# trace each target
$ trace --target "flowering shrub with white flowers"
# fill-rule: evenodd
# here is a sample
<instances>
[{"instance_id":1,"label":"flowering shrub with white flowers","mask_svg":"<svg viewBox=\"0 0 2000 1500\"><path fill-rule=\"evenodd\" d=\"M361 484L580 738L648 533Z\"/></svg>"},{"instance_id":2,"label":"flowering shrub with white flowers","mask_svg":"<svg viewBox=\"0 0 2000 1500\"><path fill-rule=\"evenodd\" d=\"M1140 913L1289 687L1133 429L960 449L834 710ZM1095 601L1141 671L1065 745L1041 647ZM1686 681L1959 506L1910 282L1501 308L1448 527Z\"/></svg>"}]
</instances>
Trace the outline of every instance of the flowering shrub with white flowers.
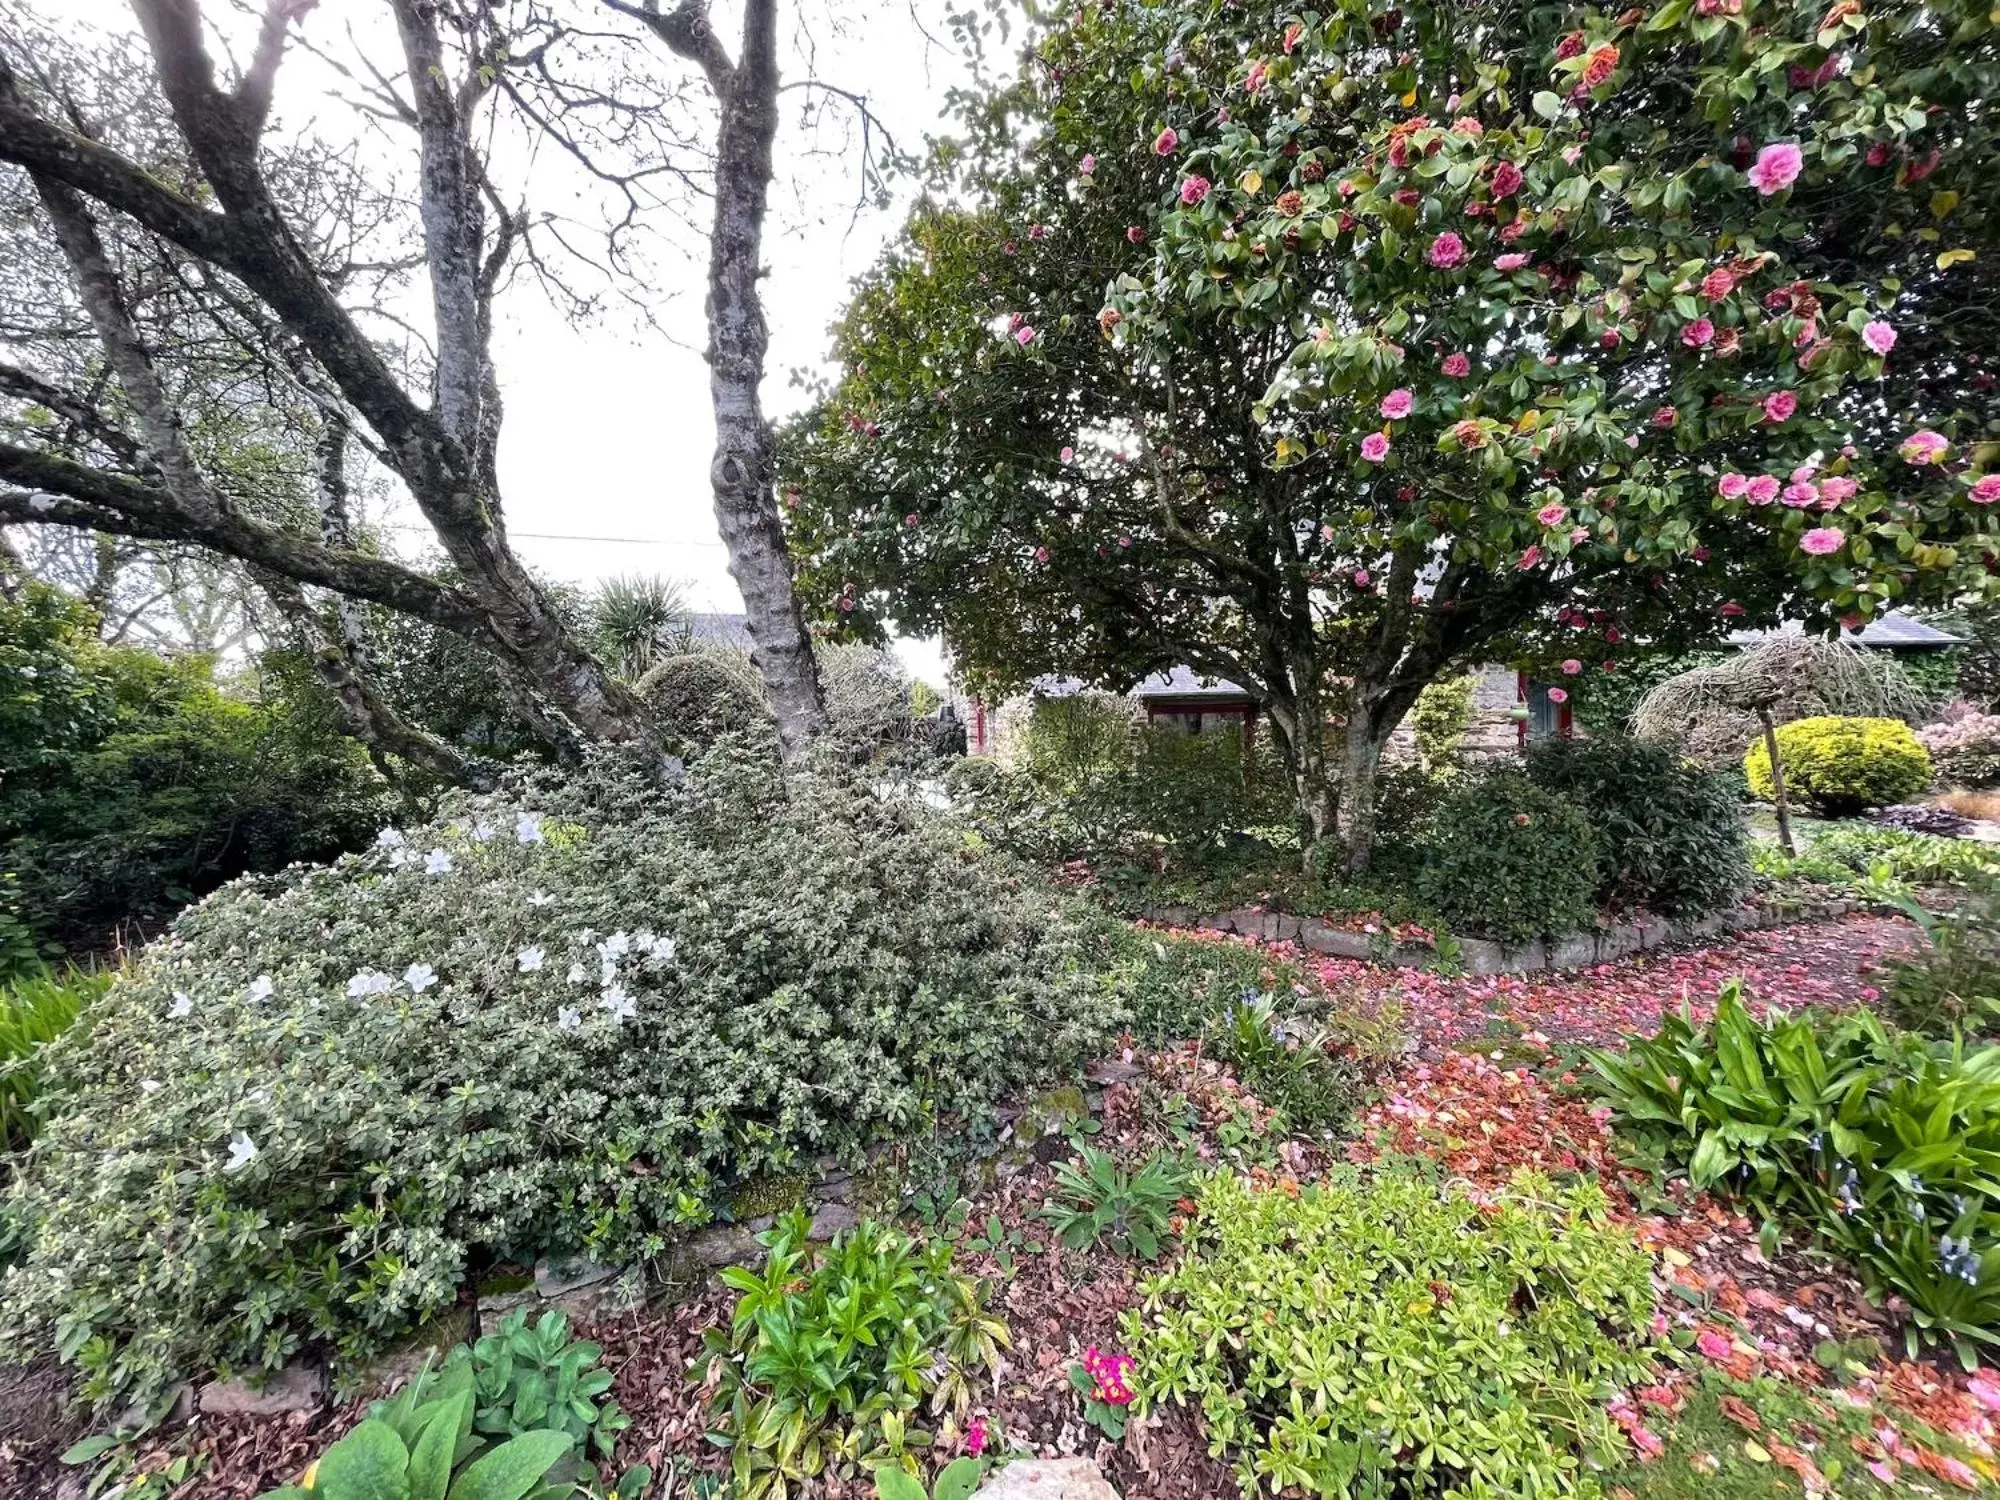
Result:
<instances>
[{"instance_id":1,"label":"flowering shrub with white flowers","mask_svg":"<svg viewBox=\"0 0 2000 1500\"><path fill-rule=\"evenodd\" d=\"M461 797L425 828L384 829L373 848L334 864L236 883L188 912L49 1057L58 1110L12 1193L25 1254L0 1287L0 1328L13 1353L54 1346L98 1402L151 1394L203 1367L275 1366L308 1345L356 1359L453 1304L463 1283L492 1265L558 1250L629 1263L712 1217L740 1182L951 1122L978 1131L997 1097L1075 1059L1123 1020L1103 970L1105 927L1001 857L979 854L915 798L891 797L831 759L781 774L760 755L725 742L670 784L610 757L567 780L537 772L492 795Z\"/></svg>"}]
</instances>

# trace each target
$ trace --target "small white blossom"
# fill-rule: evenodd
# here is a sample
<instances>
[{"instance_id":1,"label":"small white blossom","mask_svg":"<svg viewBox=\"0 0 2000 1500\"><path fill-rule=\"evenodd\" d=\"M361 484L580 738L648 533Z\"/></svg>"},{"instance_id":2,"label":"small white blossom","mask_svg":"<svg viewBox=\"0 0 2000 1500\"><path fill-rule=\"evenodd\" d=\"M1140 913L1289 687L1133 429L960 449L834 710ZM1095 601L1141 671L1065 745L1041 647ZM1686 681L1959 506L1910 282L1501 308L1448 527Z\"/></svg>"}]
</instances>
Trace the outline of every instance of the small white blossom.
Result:
<instances>
[{"instance_id":1,"label":"small white blossom","mask_svg":"<svg viewBox=\"0 0 2000 1500\"><path fill-rule=\"evenodd\" d=\"M617 982L617 967L615 959L606 958L602 962L599 978L600 988L609 988Z\"/></svg>"},{"instance_id":2,"label":"small white blossom","mask_svg":"<svg viewBox=\"0 0 2000 1500\"><path fill-rule=\"evenodd\" d=\"M580 985L586 983L588 979L588 974L584 965L579 962L571 965L566 976L567 982L573 985Z\"/></svg>"},{"instance_id":3,"label":"small white blossom","mask_svg":"<svg viewBox=\"0 0 2000 1500\"><path fill-rule=\"evenodd\" d=\"M388 993L394 982L388 974L379 971L363 970L354 974L347 983L346 992L349 998L360 999Z\"/></svg>"},{"instance_id":4,"label":"small white blossom","mask_svg":"<svg viewBox=\"0 0 2000 1500\"><path fill-rule=\"evenodd\" d=\"M516 956L518 970L523 973L538 972L542 967L545 955L541 946L531 946L519 950Z\"/></svg>"},{"instance_id":5,"label":"small white blossom","mask_svg":"<svg viewBox=\"0 0 2000 1500\"><path fill-rule=\"evenodd\" d=\"M174 1019L183 1019L191 1014L193 1007L192 999L185 991L175 991L167 1015Z\"/></svg>"},{"instance_id":6,"label":"small white blossom","mask_svg":"<svg viewBox=\"0 0 2000 1500\"><path fill-rule=\"evenodd\" d=\"M632 934L632 942L638 950L647 950L653 945L656 935L649 929L636 929Z\"/></svg>"},{"instance_id":7,"label":"small white blossom","mask_svg":"<svg viewBox=\"0 0 2000 1500\"><path fill-rule=\"evenodd\" d=\"M622 956L630 950L631 940L626 931L620 930L612 933L599 947L601 953L616 956Z\"/></svg>"},{"instance_id":8,"label":"small white blossom","mask_svg":"<svg viewBox=\"0 0 2000 1500\"><path fill-rule=\"evenodd\" d=\"M636 1002L619 986L613 985L602 997L599 1003L615 1022L633 1017L636 1013Z\"/></svg>"},{"instance_id":9,"label":"small white blossom","mask_svg":"<svg viewBox=\"0 0 2000 1500\"><path fill-rule=\"evenodd\" d=\"M484 820L479 820L472 826L471 835L475 841L482 843L490 841L495 836L495 831L492 825Z\"/></svg>"},{"instance_id":10,"label":"small white blossom","mask_svg":"<svg viewBox=\"0 0 2000 1500\"><path fill-rule=\"evenodd\" d=\"M398 829L390 825L380 830L376 837L377 845L384 848L396 848L404 844L404 834Z\"/></svg>"},{"instance_id":11,"label":"small white blossom","mask_svg":"<svg viewBox=\"0 0 2000 1500\"><path fill-rule=\"evenodd\" d=\"M235 1172L248 1165L258 1154L258 1148L243 1131L238 1130L231 1137L229 1143L229 1156L223 1168L226 1172Z\"/></svg>"},{"instance_id":12,"label":"small white blossom","mask_svg":"<svg viewBox=\"0 0 2000 1500\"><path fill-rule=\"evenodd\" d=\"M537 889L528 896L528 904L533 907L545 907L554 903L555 898L544 891Z\"/></svg>"},{"instance_id":13,"label":"small white blossom","mask_svg":"<svg viewBox=\"0 0 2000 1500\"><path fill-rule=\"evenodd\" d=\"M151 1094L160 1090L163 1085L159 1080L148 1078L140 1081L139 1087L143 1093Z\"/></svg>"},{"instance_id":14,"label":"small white blossom","mask_svg":"<svg viewBox=\"0 0 2000 1500\"><path fill-rule=\"evenodd\" d=\"M423 963L413 963L404 971L403 980L413 992L420 994L437 982L437 976L433 967Z\"/></svg>"},{"instance_id":15,"label":"small white blossom","mask_svg":"<svg viewBox=\"0 0 2000 1500\"><path fill-rule=\"evenodd\" d=\"M536 844L544 842L541 818L539 814L523 811L516 816L515 835L518 841L523 844Z\"/></svg>"},{"instance_id":16,"label":"small white blossom","mask_svg":"<svg viewBox=\"0 0 2000 1500\"><path fill-rule=\"evenodd\" d=\"M246 998L253 1003L259 1003L271 996L275 990L274 982L267 973L259 976L246 988Z\"/></svg>"},{"instance_id":17,"label":"small white blossom","mask_svg":"<svg viewBox=\"0 0 2000 1500\"><path fill-rule=\"evenodd\" d=\"M557 1025L559 1030L568 1031L577 1029L581 1023L580 1011L575 1007L560 1007L557 1013Z\"/></svg>"},{"instance_id":18,"label":"small white blossom","mask_svg":"<svg viewBox=\"0 0 2000 1500\"><path fill-rule=\"evenodd\" d=\"M392 850L389 857L389 863L392 868L401 868L414 862L417 857L414 851L404 847L397 847Z\"/></svg>"},{"instance_id":19,"label":"small white blossom","mask_svg":"<svg viewBox=\"0 0 2000 1500\"><path fill-rule=\"evenodd\" d=\"M677 944L672 937L663 935L653 940L649 946L652 957L661 961L673 959L677 951Z\"/></svg>"},{"instance_id":20,"label":"small white blossom","mask_svg":"<svg viewBox=\"0 0 2000 1500\"><path fill-rule=\"evenodd\" d=\"M575 933L575 941L582 946L589 946L595 938L595 930L587 927Z\"/></svg>"},{"instance_id":21,"label":"small white blossom","mask_svg":"<svg viewBox=\"0 0 2000 1500\"><path fill-rule=\"evenodd\" d=\"M425 863L425 872L430 875L439 875L451 873L454 863L449 853L441 848L433 848L427 855Z\"/></svg>"}]
</instances>

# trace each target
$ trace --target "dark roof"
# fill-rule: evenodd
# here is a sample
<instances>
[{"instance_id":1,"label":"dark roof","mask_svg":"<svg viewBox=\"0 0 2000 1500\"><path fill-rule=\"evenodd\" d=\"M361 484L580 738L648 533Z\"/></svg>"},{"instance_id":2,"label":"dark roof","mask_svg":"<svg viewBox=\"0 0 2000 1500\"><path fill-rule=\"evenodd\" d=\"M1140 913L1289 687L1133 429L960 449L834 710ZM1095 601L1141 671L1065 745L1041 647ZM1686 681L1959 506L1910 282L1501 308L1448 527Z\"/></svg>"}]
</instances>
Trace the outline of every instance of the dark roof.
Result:
<instances>
[{"instance_id":1,"label":"dark roof","mask_svg":"<svg viewBox=\"0 0 2000 1500\"><path fill-rule=\"evenodd\" d=\"M1907 649L1938 649L1963 644L1962 638L1937 629L1903 612L1894 611L1867 623L1858 631L1843 631L1843 638L1867 647L1892 650ZM1803 628L1793 623L1787 623L1774 632L1758 631L1733 631L1728 638L1729 644L1741 647L1751 645L1772 634L1800 634Z\"/></svg>"},{"instance_id":2,"label":"dark roof","mask_svg":"<svg viewBox=\"0 0 2000 1500\"><path fill-rule=\"evenodd\" d=\"M1246 690L1228 680L1202 676L1186 666L1177 666L1167 671L1154 674L1135 684L1128 695L1144 701L1167 699L1203 699L1215 701L1247 702L1252 697ZM1034 680L1032 688L1035 693L1053 697L1064 697L1091 690L1082 680L1071 677L1046 676Z\"/></svg>"}]
</instances>

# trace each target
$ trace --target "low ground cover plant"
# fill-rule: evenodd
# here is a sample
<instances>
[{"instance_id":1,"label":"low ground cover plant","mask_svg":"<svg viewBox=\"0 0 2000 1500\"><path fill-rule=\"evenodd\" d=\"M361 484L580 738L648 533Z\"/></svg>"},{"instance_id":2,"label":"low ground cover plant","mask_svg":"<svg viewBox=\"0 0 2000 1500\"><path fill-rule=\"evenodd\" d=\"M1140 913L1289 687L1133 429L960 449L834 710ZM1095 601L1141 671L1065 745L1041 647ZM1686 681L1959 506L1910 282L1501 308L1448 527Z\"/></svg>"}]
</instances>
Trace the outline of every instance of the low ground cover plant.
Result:
<instances>
[{"instance_id":1,"label":"low ground cover plant","mask_svg":"<svg viewBox=\"0 0 2000 1500\"><path fill-rule=\"evenodd\" d=\"M1142 1285L1143 1304L1124 1320L1138 1411L1181 1402L1201 1409L1211 1439L1233 1464L1245 1498L1281 1491L1366 1496L1582 1493L1586 1461L1616 1462L1624 1443L1601 1402L1606 1387L1636 1381L1648 1368L1653 1306L1649 1256L1608 1219L1608 1201L1593 1182L1561 1187L1527 1172L1488 1200L1413 1164L1390 1164L1366 1173L1343 1168L1320 1184L1260 1187L1233 1173L1213 1173L1199 1185L1179 1265Z\"/></svg>"},{"instance_id":2,"label":"low ground cover plant","mask_svg":"<svg viewBox=\"0 0 2000 1500\"><path fill-rule=\"evenodd\" d=\"M1187 1182L1186 1166L1173 1157L1155 1152L1133 1168L1122 1166L1110 1152L1086 1146L1081 1148L1079 1161L1058 1164L1054 1195L1043 1211L1063 1245L1075 1251L1102 1244L1118 1254L1150 1261L1158 1258L1170 1238L1170 1221Z\"/></svg>"},{"instance_id":3,"label":"low ground cover plant","mask_svg":"<svg viewBox=\"0 0 2000 1500\"><path fill-rule=\"evenodd\" d=\"M968 1410L972 1381L997 1369L1008 1338L1004 1322L986 1313L978 1281L953 1273L949 1244L917 1242L893 1227L867 1221L818 1247L810 1242L810 1216L799 1209L759 1237L768 1254L762 1269L729 1268L722 1279L739 1294L727 1328L710 1329L690 1378L711 1384L712 1440L729 1451L732 1493L739 1500L784 1500L821 1476L849 1481L887 1466L915 1474L933 1436L921 1421Z\"/></svg>"},{"instance_id":4,"label":"low ground cover plant","mask_svg":"<svg viewBox=\"0 0 2000 1500\"><path fill-rule=\"evenodd\" d=\"M1778 726L1775 733L1788 796L1807 803L1824 816L1842 817L1905 800L1929 787L1932 775L1931 757L1908 724L1899 719L1826 716L1801 718ZM1743 758L1751 793L1764 800L1772 799L1775 789L1767 746L1759 739Z\"/></svg>"},{"instance_id":5,"label":"low ground cover plant","mask_svg":"<svg viewBox=\"0 0 2000 1500\"><path fill-rule=\"evenodd\" d=\"M2000 1343L2000 1050L1891 1034L1867 1011L1834 1017L1771 1008L1761 1020L1751 1014L1734 984L1722 992L1712 1022L1696 1024L1687 1013L1666 1016L1657 1037L1633 1039L1622 1053L1600 1050L1589 1057L1621 1132L1655 1161L1686 1172L1693 1185L1741 1197L1768 1215L1788 1218L1843 1255L1875 1298L1900 1297L1908 1306L1908 1341L1948 1341L1970 1367L1979 1345Z\"/></svg>"},{"instance_id":6,"label":"low ground cover plant","mask_svg":"<svg viewBox=\"0 0 2000 1500\"><path fill-rule=\"evenodd\" d=\"M671 788L620 762L459 802L434 825L387 832L366 854L233 887L191 911L76 1032L45 1054L61 1109L28 1159L8 1210L24 1249L0 1302L11 1349L58 1349L93 1401L145 1395L206 1367L275 1367L309 1344L358 1359L453 1303L466 1278L547 1249L629 1264L726 1208L742 1182L952 1121L962 1134L993 1127L992 1103L1096 1052L1125 1021L1102 918L1059 897L1010 859L976 853L932 813L832 760L782 776L764 757L715 750Z\"/></svg>"},{"instance_id":7,"label":"low ground cover plant","mask_svg":"<svg viewBox=\"0 0 2000 1500\"><path fill-rule=\"evenodd\" d=\"M1884 1010L1896 1024L1928 1036L1947 1037L1961 1032L1990 1040L2000 1029L2000 898L1990 894L1970 897L1946 918L1929 922L1924 944L1914 951L1896 955L1889 961L1882 988Z\"/></svg>"}]
</instances>

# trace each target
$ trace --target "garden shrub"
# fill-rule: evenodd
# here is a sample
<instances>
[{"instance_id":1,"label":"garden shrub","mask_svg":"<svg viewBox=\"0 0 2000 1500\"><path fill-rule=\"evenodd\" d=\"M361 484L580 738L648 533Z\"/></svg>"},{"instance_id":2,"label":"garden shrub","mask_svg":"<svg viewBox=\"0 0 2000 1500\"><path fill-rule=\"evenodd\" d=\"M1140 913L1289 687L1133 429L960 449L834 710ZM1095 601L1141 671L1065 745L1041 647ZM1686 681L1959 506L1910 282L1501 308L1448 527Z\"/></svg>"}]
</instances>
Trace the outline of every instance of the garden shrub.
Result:
<instances>
[{"instance_id":1,"label":"garden shrub","mask_svg":"<svg viewBox=\"0 0 2000 1500\"><path fill-rule=\"evenodd\" d=\"M1199 1405L1211 1444L1232 1460L1244 1497L1277 1493L1456 1496L1590 1494L1584 1463L1616 1460L1623 1443L1601 1400L1604 1388L1638 1382L1647 1370L1653 1300L1650 1257L1610 1220L1604 1192L1591 1181L1560 1187L1527 1173L1488 1198L1407 1164L1366 1173L1338 1167L1321 1184L1259 1187L1232 1173L1213 1173L1199 1185L1176 1269L1141 1285L1144 1308L1124 1315L1140 1411L1170 1402Z\"/></svg>"},{"instance_id":2,"label":"garden shrub","mask_svg":"<svg viewBox=\"0 0 2000 1500\"><path fill-rule=\"evenodd\" d=\"M22 976L0 986L0 1152L24 1151L38 1133L40 1118L37 1108L42 1092L41 1051L68 1030L84 1006L102 996L112 980L109 973L73 969L61 975L42 973Z\"/></svg>"},{"instance_id":3,"label":"garden shrub","mask_svg":"<svg viewBox=\"0 0 2000 1500\"><path fill-rule=\"evenodd\" d=\"M1788 796L1805 802L1825 816L1840 817L1899 802L1929 787L1932 774L1931 758L1909 726L1899 719L1822 716L1795 720L1778 726L1775 733ZM1742 762L1753 794L1767 801L1775 794L1768 751L1761 739L1752 746Z\"/></svg>"},{"instance_id":4,"label":"garden shrub","mask_svg":"<svg viewBox=\"0 0 2000 1500\"><path fill-rule=\"evenodd\" d=\"M1281 1008L1272 993L1247 990L1209 1027L1209 1051L1230 1066L1240 1082L1264 1105L1281 1112L1290 1131L1319 1133L1344 1125L1359 1102L1366 1081L1366 1062L1344 1047L1340 1024Z\"/></svg>"},{"instance_id":5,"label":"garden shrub","mask_svg":"<svg viewBox=\"0 0 2000 1500\"><path fill-rule=\"evenodd\" d=\"M1919 730L1916 737L1930 755L1937 780L1942 784L1974 789L2000 788L2000 714L1964 713Z\"/></svg>"},{"instance_id":6,"label":"garden shrub","mask_svg":"<svg viewBox=\"0 0 2000 1500\"><path fill-rule=\"evenodd\" d=\"M1685 1171L1693 1186L1742 1196L1765 1213L1792 1215L1849 1261L1875 1299L1897 1295L1909 1306L1908 1340L1950 1340L1969 1363L1976 1343L2000 1344L2000 1194L1989 1168L2000 1149L2000 1046L1977 1049L1890 1034L1865 1010L1835 1018L1770 1008L1761 1020L1750 1014L1734 982L1721 994L1712 1022L1698 1025L1687 1012L1666 1016L1657 1037L1631 1039L1623 1053L1595 1051L1589 1059L1622 1132L1657 1160Z\"/></svg>"},{"instance_id":7,"label":"garden shrub","mask_svg":"<svg viewBox=\"0 0 2000 1500\"><path fill-rule=\"evenodd\" d=\"M917 1455L932 1444L932 1432L915 1424L923 1413L965 1415L971 1403L971 1381L997 1373L1007 1336L1005 1322L986 1313L979 1281L953 1273L948 1242L919 1243L893 1227L865 1221L821 1247L810 1243L810 1215L796 1209L758 1239L769 1251L762 1270L727 1268L722 1280L739 1294L728 1327L707 1329L691 1378L712 1385L710 1440L729 1451L733 1498L746 1500L799 1494L803 1482L824 1477L850 1482L882 1465L918 1472Z\"/></svg>"},{"instance_id":8,"label":"garden shrub","mask_svg":"<svg viewBox=\"0 0 2000 1500\"><path fill-rule=\"evenodd\" d=\"M1969 840L1906 832L1890 828L1851 825L1830 829L1814 837L1806 852L1813 860L1833 863L1857 874L1865 874L1883 865L1893 877L1920 885L1983 888L2000 881L2000 849Z\"/></svg>"},{"instance_id":9,"label":"garden shrub","mask_svg":"<svg viewBox=\"0 0 2000 1500\"><path fill-rule=\"evenodd\" d=\"M0 670L0 714L0 843L18 880L19 918L48 949L101 949L121 926L152 927L188 901L245 872L276 870L298 859L324 859L367 838L385 815L387 789L358 745L339 734L320 700L272 691L245 698L223 693L204 658L166 659L141 649L101 645L89 611L32 584L15 600L0 600Z\"/></svg>"},{"instance_id":10,"label":"garden shrub","mask_svg":"<svg viewBox=\"0 0 2000 1500\"><path fill-rule=\"evenodd\" d=\"M666 736L694 748L705 748L723 736L742 735L775 750L775 728L760 676L745 653L727 648L703 648L668 656L639 679L634 688Z\"/></svg>"},{"instance_id":11,"label":"garden shrub","mask_svg":"<svg viewBox=\"0 0 2000 1500\"><path fill-rule=\"evenodd\" d=\"M1989 895L1968 899L1957 911L1933 925L1922 948L1890 957L1882 987L1884 1010L1895 1024L1927 1036L1944 1037L1963 1032L1990 1038L2000 1030L2000 898Z\"/></svg>"},{"instance_id":12,"label":"garden shrub","mask_svg":"<svg viewBox=\"0 0 2000 1500\"><path fill-rule=\"evenodd\" d=\"M852 745L870 746L908 739L913 721L911 684L898 659L885 649L862 644L816 644L815 663L820 676L830 732Z\"/></svg>"},{"instance_id":13,"label":"garden shrub","mask_svg":"<svg viewBox=\"0 0 2000 1500\"><path fill-rule=\"evenodd\" d=\"M1601 869L1597 837L1583 811L1512 770L1498 770L1474 780L1439 804L1423 837L1415 883L1419 898L1447 918L1455 929L1516 945L1590 926L1596 918Z\"/></svg>"},{"instance_id":14,"label":"garden shrub","mask_svg":"<svg viewBox=\"0 0 2000 1500\"><path fill-rule=\"evenodd\" d=\"M1748 834L1741 807L1730 784L1662 745L1621 739L1551 739L1536 747L1527 758L1527 775L1538 785L1580 807L1598 838L1604 880L1597 893L1603 903L1642 907L1671 915L1701 915L1734 904L1749 883Z\"/></svg>"},{"instance_id":15,"label":"garden shrub","mask_svg":"<svg viewBox=\"0 0 2000 1500\"><path fill-rule=\"evenodd\" d=\"M1420 693L1410 712L1409 720L1416 743L1419 766L1433 773L1456 764L1464 737L1470 725L1477 679L1469 674L1430 683Z\"/></svg>"},{"instance_id":16,"label":"garden shrub","mask_svg":"<svg viewBox=\"0 0 2000 1500\"><path fill-rule=\"evenodd\" d=\"M92 1399L151 1393L204 1364L274 1366L309 1342L358 1358L452 1303L463 1280L486 1265L552 1250L625 1264L709 1219L744 1181L922 1132L942 1118L969 1135L992 1127L991 1104L1101 1045L1124 1019L1102 966L1106 923L1006 859L979 855L916 800L875 793L870 773L825 756L781 774L757 749L723 743L669 787L608 753L568 780L542 771L333 865L236 884L190 912L48 1057L63 1102L16 1187L29 1258L6 1282L0 1313L16 1348L54 1337Z\"/></svg>"}]
</instances>

